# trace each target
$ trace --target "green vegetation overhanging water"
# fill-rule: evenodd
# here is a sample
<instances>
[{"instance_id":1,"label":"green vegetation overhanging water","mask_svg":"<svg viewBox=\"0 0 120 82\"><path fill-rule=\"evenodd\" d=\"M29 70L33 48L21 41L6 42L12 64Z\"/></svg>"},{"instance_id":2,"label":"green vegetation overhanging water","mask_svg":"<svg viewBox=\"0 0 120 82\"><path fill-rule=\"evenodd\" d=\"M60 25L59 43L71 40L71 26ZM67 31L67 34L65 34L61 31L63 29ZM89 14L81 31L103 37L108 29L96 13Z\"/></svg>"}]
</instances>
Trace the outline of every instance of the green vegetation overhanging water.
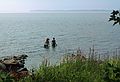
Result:
<instances>
[{"instance_id":1,"label":"green vegetation overhanging water","mask_svg":"<svg viewBox=\"0 0 120 82\"><path fill-rule=\"evenodd\" d=\"M112 57L107 57L102 60L101 61L100 56L96 57L93 50L91 54L90 53L88 58L86 58L85 54L79 51L78 50L77 54L73 54L68 56L63 57L63 60L58 64L60 65L50 65L47 59L46 59L38 69L32 69L31 72L32 74L28 76L22 76L19 74L12 74L12 75L9 73L0 72L0 82L120 82L120 59L119 55L116 55Z\"/></svg>"}]
</instances>

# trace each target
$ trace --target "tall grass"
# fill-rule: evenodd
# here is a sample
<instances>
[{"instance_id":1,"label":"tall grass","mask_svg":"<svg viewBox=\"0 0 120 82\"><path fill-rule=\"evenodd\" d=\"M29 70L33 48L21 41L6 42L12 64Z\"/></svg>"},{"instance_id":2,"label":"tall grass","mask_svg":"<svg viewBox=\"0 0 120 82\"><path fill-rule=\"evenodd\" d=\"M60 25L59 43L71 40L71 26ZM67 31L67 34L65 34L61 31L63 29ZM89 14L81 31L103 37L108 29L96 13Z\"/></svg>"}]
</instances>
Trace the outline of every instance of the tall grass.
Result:
<instances>
[{"instance_id":1,"label":"tall grass","mask_svg":"<svg viewBox=\"0 0 120 82\"><path fill-rule=\"evenodd\" d=\"M93 45L93 48L91 48L89 53L88 54L84 54L81 50L77 50L77 53L76 53L69 55L65 56L61 62L60 61L59 65L49 65L49 61L48 63L47 58L43 64L38 68L40 69L32 70L32 76L25 77L18 80L14 80L14 79L8 76L3 78L4 74L3 76L0 76L0 82L120 82L120 60L119 55L116 51L117 54L113 57L105 56L107 57L103 60L99 54L96 56L95 50Z\"/></svg>"}]
</instances>

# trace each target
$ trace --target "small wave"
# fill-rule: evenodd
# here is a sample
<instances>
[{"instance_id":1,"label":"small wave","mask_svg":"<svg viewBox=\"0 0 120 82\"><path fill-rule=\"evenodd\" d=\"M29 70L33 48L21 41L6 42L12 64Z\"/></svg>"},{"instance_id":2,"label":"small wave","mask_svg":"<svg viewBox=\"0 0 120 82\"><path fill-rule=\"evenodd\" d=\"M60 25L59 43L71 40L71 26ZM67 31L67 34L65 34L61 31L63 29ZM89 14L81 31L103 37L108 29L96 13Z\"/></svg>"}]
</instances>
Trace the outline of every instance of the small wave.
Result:
<instances>
[{"instance_id":1,"label":"small wave","mask_svg":"<svg viewBox=\"0 0 120 82\"><path fill-rule=\"evenodd\" d=\"M61 35L57 35L60 36L65 36L65 34L59 34Z\"/></svg>"},{"instance_id":2,"label":"small wave","mask_svg":"<svg viewBox=\"0 0 120 82\"><path fill-rule=\"evenodd\" d=\"M35 50L31 51L27 51L26 53L35 53L41 51L39 50Z\"/></svg>"},{"instance_id":3,"label":"small wave","mask_svg":"<svg viewBox=\"0 0 120 82\"><path fill-rule=\"evenodd\" d=\"M82 37L78 37L81 38L91 38L86 36L80 36Z\"/></svg>"},{"instance_id":4,"label":"small wave","mask_svg":"<svg viewBox=\"0 0 120 82\"><path fill-rule=\"evenodd\" d=\"M105 43L110 41L107 40L103 40L99 41L101 43Z\"/></svg>"},{"instance_id":5,"label":"small wave","mask_svg":"<svg viewBox=\"0 0 120 82\"><path fill-rule=\"evenodd\" d=\"M0 51L2 51L6 49L2 48L1 47Z\"/></svg>"}]
</instances>

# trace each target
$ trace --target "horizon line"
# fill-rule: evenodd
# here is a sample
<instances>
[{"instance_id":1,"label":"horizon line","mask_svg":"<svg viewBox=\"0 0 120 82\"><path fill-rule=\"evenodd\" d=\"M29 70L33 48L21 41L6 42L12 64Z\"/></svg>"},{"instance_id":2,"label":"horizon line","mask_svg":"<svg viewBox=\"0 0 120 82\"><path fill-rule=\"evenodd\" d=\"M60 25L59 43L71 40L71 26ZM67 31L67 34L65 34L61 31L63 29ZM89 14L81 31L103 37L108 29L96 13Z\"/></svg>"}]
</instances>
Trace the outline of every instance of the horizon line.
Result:
<instances>
[{"instance_id":1,"label":"horizon line","mask_svg":"<svg viewBox=\"0 0 120 82\"><path fill-rule=\"evenodd\" d=\"M51 9L47 10L31 10L20 12L6 12L8 11L4 12L0 12L1 13L43 13L41 12L46 13L48 11L49 12L53 12L54 13L56 11L56 12L60 12L69 11L67 12L73 11L74 13L74 11L76 12L79 11L77 12L82 11L94 11L92 12L96 11L100 12L98 11L108 11L117 10L115 9L83 9L79 10L81 9L77 10L71 10L73 9L69 10L71 9L65 10L66 9L62 10L50 10Z\"/></svg>"},{"instance_id":2,"label":"horizon line","mask_svg":"<svg viewBox=\"0 0 120 82\"><path fill-rule=\"evenodd\" d=\"M29 10L32 11L102 11L106 10L104 11L109 10L107 11L112 10L117 10L115 9L77 9L79 10L75 9L77 10L72 9L68 9L64 10L65 9L61 10L53 10L55 9L51 10L53 9L43 10L38 10L40 9L36 10ZM119 10L119 9L118 8L118 10Z\"/></svg>"}]
</instances>

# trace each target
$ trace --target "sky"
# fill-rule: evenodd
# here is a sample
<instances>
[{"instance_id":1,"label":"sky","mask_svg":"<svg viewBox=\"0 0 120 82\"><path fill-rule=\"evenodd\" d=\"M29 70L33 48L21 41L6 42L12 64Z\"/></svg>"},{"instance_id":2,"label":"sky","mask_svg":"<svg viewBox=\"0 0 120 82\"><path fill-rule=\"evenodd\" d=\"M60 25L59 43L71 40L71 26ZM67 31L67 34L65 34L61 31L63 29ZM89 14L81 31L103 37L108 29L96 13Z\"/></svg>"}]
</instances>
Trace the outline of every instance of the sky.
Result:
<instances>
[{"instance_id":1,"label":"sky","mask_svg":"<svg viewBox=\"0 0 120 82\"><path fill-rule=\"evenodd\" d=\"M0 12L28 12L32 10L107 10L120 9L120 0L0 0Z\"/></svg>"}]
</instances>

